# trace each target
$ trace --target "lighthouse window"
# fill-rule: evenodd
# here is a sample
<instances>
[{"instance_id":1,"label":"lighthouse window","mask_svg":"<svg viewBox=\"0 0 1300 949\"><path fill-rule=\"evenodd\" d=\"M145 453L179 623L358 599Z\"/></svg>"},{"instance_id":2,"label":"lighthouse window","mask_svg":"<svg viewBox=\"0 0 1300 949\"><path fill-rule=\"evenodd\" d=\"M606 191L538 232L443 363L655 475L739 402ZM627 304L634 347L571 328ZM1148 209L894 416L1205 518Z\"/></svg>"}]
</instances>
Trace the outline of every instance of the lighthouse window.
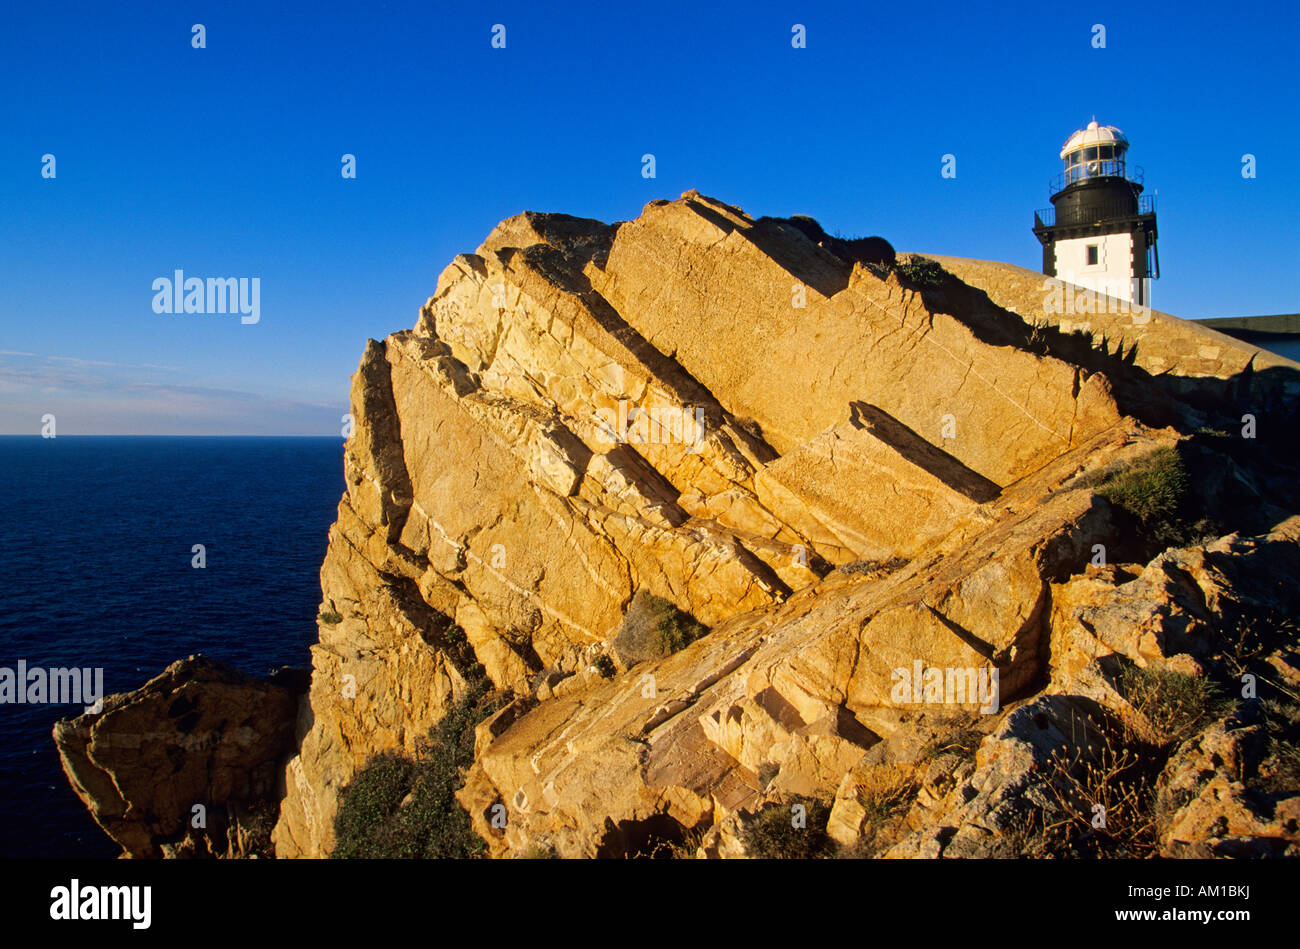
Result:
<instances>
[{"instance_id":1,"label":"lighthouse window","mask_svg":"<svg viewBox=\"0 0 1300 949\"><path fill-rule=\"evenodd\" d=\"M1096 160L1098 156L1097 154L1098 150L1097 147L1090 147L1086 150L1085 159L1089 161Z\"/></svg>"},{"instance_id":2,"label":"lighthouse window","mask_svg":"<svg viewBox=\"0 0 1300 949\"><path fill-rule=\"evenodd\" d=\"M1086 245L1086 261L1088 266L1093 266L1099 263L1099 245Z\"/></svg>"}]
</instances>

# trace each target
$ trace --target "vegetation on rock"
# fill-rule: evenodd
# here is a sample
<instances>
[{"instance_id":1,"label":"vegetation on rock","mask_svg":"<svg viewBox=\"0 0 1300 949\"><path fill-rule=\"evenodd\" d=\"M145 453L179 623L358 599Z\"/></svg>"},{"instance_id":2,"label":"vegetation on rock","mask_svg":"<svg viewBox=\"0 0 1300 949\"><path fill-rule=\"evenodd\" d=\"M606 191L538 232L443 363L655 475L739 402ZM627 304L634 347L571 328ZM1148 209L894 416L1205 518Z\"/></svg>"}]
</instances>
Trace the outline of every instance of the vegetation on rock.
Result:
<instances>
[{"instance_id":1,"label":"vegetation on rock","mask_svg":"<svg viewBox=\"0 0 1300 949\"><path fill-rule=\"evenodd\" d=\"M463 771L473 763L475 726L503 706L506 697L490 690L490 682L484 678L472 681L466 694L451 707L425 740L418 742L414 759L390 752L372 757L343 790L334 824L337 841L334 858L465 858L486 856L487 846L474 831L469 816L454 795L463 784Z\"/></svg>"},{"instance_id":2,"label":"vegetation on rock","mask_svg":"<svg viewBox=\"0 0 1300 949\"><path fill-rule=\"evenodd\" d=\"M904 558L894 557L887 560L859 560L845 564L839 568L841 572L852 575L857 574L879 574L886 577L907 565L908 561Z\"/></svg>"},{"instance_id":3,"label":"vegetation on rock","mask_svg":"<svg viewBox=\"0 0 1300 949\"><path fill-rule=\"evenodd\" d=\"M802 797L797 797L786 803L768 803L751 818L742 824L741 836L747 856L762 859L807 859L833 856L836 843L825 833L831 807L826 802ZM796 816L795 806L803 806L803 815Z\"/></svg>"},{"instance_id":4,"label":"vegetation on rock","mask_svg":"<svg viewBox=\"0 0 1300 949\"><path fill-rule=\"evenodd\" d=\"M1178 452L1171 447L1161 447L1138 461L1115 472L1099 487L1098 493L1113 503L1131 513L1145 525L1172 525L1175 521L1188 486L1187 474Z\"/></svg>"},{"instance_id":5,"label":"vegetation on rock","mask_svg":"<svg viewBox=\"0 0 1300 949\"><path fill-rule=\"evenodd\" d=\"M904 284L913 287L934 287L942 283L945 276L944 268L936 260L915 254L909 254L897 260L894 266L895 272Z\"/></svg>"},{"instance_id":6,"label":"vegetation on rock","mask_svg":"<svg viewBox=\"0 0 1300 949\"><path fill-rule=\"evenodd\" d=\"M1129 666L1119 676L1119 689L1130 704L1149 723L1157 740L1168 748L1200 731L1209 721L1226 713L1229 705L1218 686L1207 677L1192 675L1166 668Z\"/></svg>"},{"instance_id":7,"label":"vegetation on rock","mask_svg":"<svg viewBox=\"0 0 1300 949\"><path fill-rule=\"evenodd\" d=\"M666 657L690 644L708 632L708 628L669 600L640 589L629 604L619 631L613 642L613 648L626 667L642 661Z\"/></svg>"},{"instance_id":8,"label":"vegetation on rock","mask_svg":"<svg viewBox=\"0 0 1300 949\"><path fill-rule=\"evenodd\" d=\"M683 611L670 601L650 594L646 599L658 618L655 627L656 641L662 655L668 655L684 648L707 633L708 629L689 614Z\"/></svg>"}]
</instances>

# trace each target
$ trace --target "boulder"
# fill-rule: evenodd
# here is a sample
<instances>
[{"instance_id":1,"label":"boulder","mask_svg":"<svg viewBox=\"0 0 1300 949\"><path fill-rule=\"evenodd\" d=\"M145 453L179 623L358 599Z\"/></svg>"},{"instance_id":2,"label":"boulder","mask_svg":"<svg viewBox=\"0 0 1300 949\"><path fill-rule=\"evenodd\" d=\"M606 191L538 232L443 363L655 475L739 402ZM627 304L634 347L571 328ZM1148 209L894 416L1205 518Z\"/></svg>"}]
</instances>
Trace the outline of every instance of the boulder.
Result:
<instances>
[{"instance_id":1,"label":"boulder","mask_svg":"<svg viewBox=\"0 0 1300 949\"><path fill-rule=\"evenodd\" d=\"M246 857L271 855L270 834L278 813L282 769L293 748L300 682L289 674L276 677L282 684L256 679L200 655L177 661L137 690L106 697L101 711L59 721L52 732L66 776L99 825L131 857L194 856Z\"/></svg>"}]
</instances>

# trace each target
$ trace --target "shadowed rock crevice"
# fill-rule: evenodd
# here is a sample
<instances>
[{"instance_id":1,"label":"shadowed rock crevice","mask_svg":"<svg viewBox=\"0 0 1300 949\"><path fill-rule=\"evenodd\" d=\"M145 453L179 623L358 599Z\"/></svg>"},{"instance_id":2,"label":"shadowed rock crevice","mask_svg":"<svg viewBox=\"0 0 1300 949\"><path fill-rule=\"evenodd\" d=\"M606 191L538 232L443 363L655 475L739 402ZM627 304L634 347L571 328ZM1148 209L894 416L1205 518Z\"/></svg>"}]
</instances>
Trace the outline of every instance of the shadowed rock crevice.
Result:
<instances>
[{"instance_id":1,"label":"shadowed rock crevice","mask_svg":"<svg viewBox=\"0 0 1300 949\"><path fill-rule=\"evenodd\" d=\"M955 458L928 442L877 407L859 401L851 403L851 421L854 426L868 431L912 464L934 476L951 489L964 495L976 503L984 503L997 497L1000 492L999 486L968 468Z\"/></svg>"},{"instance_id":2,"label":"shadowed rock crevice","mask_svg":"<svg viewBox=\"0 0 1300 949\"><path fill-rule=\"evenodd\" d=\"M506 251L505 262L510 262L512 253L521 253L532 264L545 273L554 286L578 296L590 317L640 364L649 376L665 387L684 405L704 406L706 424L711 432L721 427L728 413L710 391L669 355L662 353L623 318L611 304L594 289L586 272L576 265L578 259L551 246L533 245L521 251ZM729 425L720 436L737 441L760 461L770 461L777 453L758 435L745 426ZM593 258L592 262L599 266L599 261Z\"/></svg>"},{"instance_id":3,"label":"shadowed rock crevice","mask_svg":"<svg viewBox=\"0 0 1300 949\"><path fill-rule=\"evenodd\" d=\"M672 859L674 848L680 846L686 837L687 829L668 815L663 813L653 815L643 820L624 820L616 824L610 823L597 849L596 857L603 859Z\"/></svg>"},{"instance_id":4,"label":"shadowed rock crevice","mask_svg":"<svg viewBox=\"0 0 1300 949\"><path fill-rule=\"evenodd\" d=\"M401 535L412 498L412 489L402 450L401 422L394 400L386 343L370 340L367 345L357 372L362 383L354 388L353 421L361 428L353 442L360 449L360 454L349 453L351 476L357 484L363 479L368 483L364 490L375 507L376 522L386 527L386 538L389 543L396 542Z\"/></svg>"}]
</instances>

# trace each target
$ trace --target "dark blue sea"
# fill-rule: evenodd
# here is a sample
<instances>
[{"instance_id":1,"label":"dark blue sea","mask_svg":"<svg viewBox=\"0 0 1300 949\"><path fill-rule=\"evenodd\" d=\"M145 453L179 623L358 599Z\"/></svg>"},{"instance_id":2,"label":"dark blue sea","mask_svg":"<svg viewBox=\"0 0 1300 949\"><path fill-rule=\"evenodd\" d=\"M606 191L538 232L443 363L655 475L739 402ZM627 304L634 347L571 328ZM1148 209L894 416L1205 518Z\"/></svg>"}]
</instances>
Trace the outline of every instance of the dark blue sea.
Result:
<instances>
[{"instance_id":1,"label":"dark blue sea","mask_svg":"<svg viewBox=\"0 0 1300 949\"><path fill-rule=\"evenodd\" d=\"M0 436L0 667L15 668L21 658L31 667L103 667L105 694L135 689L174 661L198 651L259 676L280 665L308 666L320 596L319 571L343 486L341 438L138 437ZM0 857L111 857L120 852L93 822L65 779L49 732L57 719L81 712L79 706L0 704ZM206 568L191 567L195 543L206 547Z\"/></svg>"}]
</instances>

